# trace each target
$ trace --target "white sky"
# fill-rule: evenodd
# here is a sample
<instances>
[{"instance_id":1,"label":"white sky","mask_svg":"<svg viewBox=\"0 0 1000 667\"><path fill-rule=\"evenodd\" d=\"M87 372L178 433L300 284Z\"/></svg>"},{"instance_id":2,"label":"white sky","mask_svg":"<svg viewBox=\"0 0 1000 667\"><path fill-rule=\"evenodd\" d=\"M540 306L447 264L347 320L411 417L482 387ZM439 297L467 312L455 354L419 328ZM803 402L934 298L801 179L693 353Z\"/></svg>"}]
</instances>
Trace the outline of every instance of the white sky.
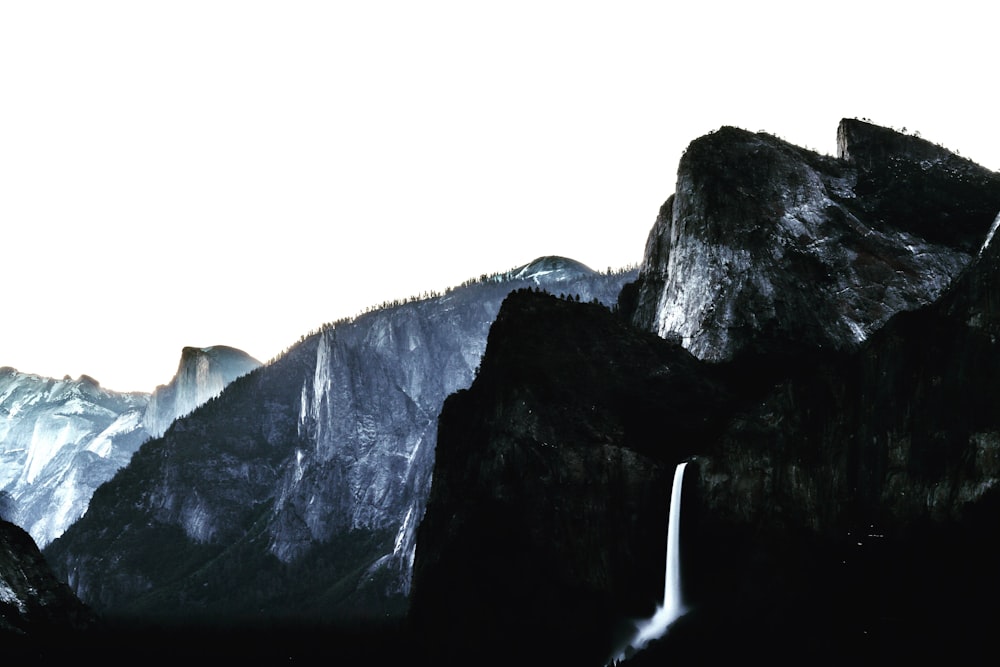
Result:
<instances>
[{"instance_id":1,"label":"white sky","mask_svg":"<svg viewBox=\"0 0 1000 667\"><path fill-rule=\"evenodd\" d=\"M905 127L994 169L1000 169L1000 135L996 127L996 26L989 3L901 3L711 2L617 2L263 1L0 1L0 364L47 376L90 374L112 389L149 391L172 376L182 347L227 344L267 361L317 326L387 300L445 288L484 273L506 270L545 254L566 255L599 269L637 263L659 206L673 190L678 158L690 140L726 124L771 132L795 143L833 154L837 122L843 117L867 117L885 126Z\"/></svg>"}]
</instances>

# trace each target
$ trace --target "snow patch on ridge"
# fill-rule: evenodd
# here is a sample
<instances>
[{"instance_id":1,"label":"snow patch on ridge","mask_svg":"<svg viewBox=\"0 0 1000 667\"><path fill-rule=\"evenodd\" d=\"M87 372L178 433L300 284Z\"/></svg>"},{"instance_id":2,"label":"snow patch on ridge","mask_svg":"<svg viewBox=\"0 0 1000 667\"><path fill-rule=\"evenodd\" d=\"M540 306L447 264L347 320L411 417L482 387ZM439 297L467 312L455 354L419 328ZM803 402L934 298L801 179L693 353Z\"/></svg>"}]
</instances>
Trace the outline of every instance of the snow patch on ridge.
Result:
<instances>
[{"instance_id":1,"label":"snow patch on ridge","mask_svg":"<svg viewBox=\"0 0 1000 667\"><path fill-rule=\"evenodd\" d=\"M59 415L55 415L37 421L34 427L28 450L28 455L22 475L22 481L27 484L33 484L41 471L56 455L61 448L78 440L81 435L79 425L69 418Z\"/></svg>"},{"instance_id":2,"label":"snow patch on ridge","mask_svg":"<svg viewBox=\"0 0 1000 667\"><path fill-rule=\"evenodd\" d=\"M120 415L115 421L100 433L87 445L86 450L94 453L103 458L107 458L111 455L114 444L114 438L130 433L140 428L143 415L141 411L133 410Z\"/></svg>"}]
</instances>

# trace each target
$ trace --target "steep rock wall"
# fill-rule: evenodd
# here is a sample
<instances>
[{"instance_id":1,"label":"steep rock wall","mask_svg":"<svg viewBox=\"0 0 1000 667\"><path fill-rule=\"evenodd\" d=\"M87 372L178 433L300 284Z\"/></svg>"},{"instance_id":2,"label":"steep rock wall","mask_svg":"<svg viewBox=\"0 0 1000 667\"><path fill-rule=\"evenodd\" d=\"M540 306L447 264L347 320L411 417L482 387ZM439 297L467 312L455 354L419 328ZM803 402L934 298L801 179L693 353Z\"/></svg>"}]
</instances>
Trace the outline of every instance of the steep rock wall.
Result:
<instances>
[{"instance_id":1,"label":"steep rock wall","mask_svg":"<svg viewBox=\"0 0 1000 667\"><path fill-rule=\"evenodd\" d=\"M511 295L490 335L482 372L470 389L449 399L441 417L433 486L415 557L412 620L432 655L445 661L484 660L502 664L602 664L632 620L652 612L648 602L663 590L663 540L668 482L665 471L689 459L681 533L688 613L658 642L630 664L715 664L752 658L788 665L936 659L973 663L991 654L989 629L999 620L990 601L1000 594L994 561L1000 556L998 370L997 176L945 152L909 138L865 145L858 137L879 137L882 130L845 122L844 159L819 158L765 136L726 130L693 144L685 159L695 161L653 227L639 281L622 291L621 311L655 336L612 325L607 313L532 295ZM539 322L553 335L532 333Z\"/></svg>"},{"instance_id":2,"label":"steep rock wall","mask_svg":"<svg viewBox=\"0 0 1000 667\"><path fill-rule=\"evenodd\" d=\"M676 336L697 357L715 361L733 358L742 352L802 348L851 349L897 313L934 302L973 258L1000 208L1000 176L920 139L858 121L844 120L839 130L841 158L829 158L791 145L770 135L727 127L692 142L679 163L675 194L664 204L651 231L630 306L635 324L665 337Z\"/></svg>"},{"instance_id":3,"label":"steep rock wall","mask_svg":"<svg viewBox=\"0 0 1000 667\"><path fill-rule=\"evenodd\" d=\"M226 346L213 346L204 348L183 347L176 374L167 385L159 385L152 394L143 418L143 426L152 437L160 437L175 419L188 414L196 408L219 394L233 380L258 368L261 363L243 351Z\"/></svg>"},{"instance_id":4,"label":"steep rock wall","mask_svg":"<svg viewBox=\"0 0 1000 667\"><path fill-rule=\"evenodd\" d=\"M103 612L209 619L295 617L398 617L405 614L417 526L423 514L435 455L437 415L446 396L472 382L500 303L514 289L530 286L611 304L635 271L601 274L565 258L546 257L504 274L486 276L437 296L391 305L327 327L301 341L278 360L234 382L225 392L143 447L127 468L98 493L87 516L45 552L82 598Z\"/></svg>"}]
</instances>

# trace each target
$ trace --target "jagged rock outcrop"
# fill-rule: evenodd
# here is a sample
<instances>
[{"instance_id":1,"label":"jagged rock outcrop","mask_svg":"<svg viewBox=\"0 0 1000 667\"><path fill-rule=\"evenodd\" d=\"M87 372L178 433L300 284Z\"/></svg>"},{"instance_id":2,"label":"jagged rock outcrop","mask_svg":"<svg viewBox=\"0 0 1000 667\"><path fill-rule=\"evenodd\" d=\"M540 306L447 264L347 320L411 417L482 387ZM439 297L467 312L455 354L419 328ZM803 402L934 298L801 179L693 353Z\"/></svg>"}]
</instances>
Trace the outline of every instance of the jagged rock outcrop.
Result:
<instances>
[{"instance_id":1,"label":"jagged rock outcrop","mask_svg":"<svg viewBox=\"0 0 1000 667\"><path fill-rule=\"evenodd\" d=\"M0 636L3 640L3 653L8 659L29 660L40 660L55 649L54 644L71 641L81 632L95 628L99 624L96 615L75 596L66 585L54 576L31 537L20 528L6 521L0 521Z\"/></svg>"},{"instance_id":2,"label":"jagged rock outcrop","mask_svg":"<svg viewBox=\"0 0 1000 667\"><path fill-rule=\"evenodd\" d=\"M177 373L168 385L161 385L151 394L140 392L117 392L101 387L96 380L83 374L75 381L68 377L58 380L20 372L10 367L0 368L0 497L0 516L25 528L42 549L85 513L95 489L112 477L145 441L220 392L231 381L261 365L242 351L223 346L208 348L184 348Z\"/></svg>"},{"instance_id":3,"label":"jagged rock outcrop","mask_svg":"<svg viewBox=\"0 0 1000 667\"><path fill-rule=\"evenodd\" d=\"M160 437L178 417L186 415L218 394L235 379L260 367L261 363L241 350L226 346L218 345L204 348L184 347L176 373L168 384L158 386L151 396L143 418L143 426L152 437Z\"/></svg>"},{"instance_id":4,"label":"jagged rock outcrop","mask_svg":"<svg viewBox=\"0 0 1000 667\"><path fill-rule=\"evenodd\" d=\"M1000 208L1000 176L927 141L855 120L843 120L838 131L840 158L825 157L787 143L771 135L726 127L692 142L679 163L675 193L664 204L649 236L638 283L626 294L635 324L664 336L676 337L699 358L716 361L732 358L745 350L803 348L851 349L897 313L934 302L973 258Z\"/></svg>"},{"instance_id":5,"label":"jagged rock outcrop","mask_svg":"<svg viewBox=\"0 0 1000 667\"><path fill-rule=\"evenodd\" d=\"M760 658L772 664L866 664L931 658L972 665L991 655L990 630L1000 618L993 609L1000 587L994 564L1000 556L1000 449L998 315L997 176L927 144L846 120L843 159L819 158L766 136L725 129L692 144L679 171L678 193L660 215L637 283L622 291L622 314L662 335L644 337L598 310L530 295L514 295L503 305L475 384L444 404L430 501L420 531L414 569L412 620L433 657L452 663L495 659L495 664L603 664L630 620L649 615L662 590L668 478L678 460L690 460L684 491L681 543L688 611L661 641L628 660L632 665L713 664ZM539 322L552 329L548 336L530 335Z\"/></svg>"},{"instance_id":6,"label":"jagged rock outcrop","mask_svg":"<svg viewBox=\"0 0 1000 667\"><path fill-rule=\"evenodd\" d=\"M635 278L635 270L601 274L564 258L546 257L503 274L484 277L436 296L394 304L326 327L301 341L280 358L229 386L225 392L143 447L117 476L96 493L87 516L45 550L48 558L81 598L102 612L171 615L182 618L371 617L402 617L407 603L416 528L423 514L435 454L438 413L445 397L473 381L493 319L507 293L520 288L550 289L575 301L614 303L623 284Z\"/></svg>"}]
</instances>

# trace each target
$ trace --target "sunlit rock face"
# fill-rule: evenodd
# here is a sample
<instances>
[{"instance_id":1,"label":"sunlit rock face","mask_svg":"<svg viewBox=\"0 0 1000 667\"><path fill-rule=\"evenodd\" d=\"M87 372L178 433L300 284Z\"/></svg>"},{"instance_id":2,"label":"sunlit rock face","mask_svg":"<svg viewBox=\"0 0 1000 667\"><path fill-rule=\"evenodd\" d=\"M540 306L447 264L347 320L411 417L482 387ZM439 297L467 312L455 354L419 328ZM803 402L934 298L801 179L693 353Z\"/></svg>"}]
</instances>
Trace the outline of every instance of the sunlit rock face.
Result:
<instances>
[{"instance_id":1,"label":"sunlit rock face","mask_svg":"<svg viewBox=\"0 0 1000 667\"><path fill-rule=\"evenodd\" d=\"M424 512L436 450L438 414L446 396L472 383L489 330L504 298L514 289L543 289L583 302L614 303L623 284L635 278L635 271L599 273L566 258L546 257L506 273L482 277L438 295L396 303L323 327L273 362L232 383L217 399L177 422L162 437L147 444L118 476L97 493L86 517L46 550L47 556L85 601L102 610L224 617L252 615L401 615L407 604L416 531Z\"/></svg>"},{"instance_id":2,"label":"sunlit rock face","mask_svg":"<svg viewBox=\"0 0 1000 667\"><path fill-rule=\"evenodd\" d=\"M114 475L150 436L163 431L175 420L217 395L229 382L261 365L243 352L223 345L208 348L184 348L176 375L169 384L158 387L152 395L141 392L122 393L106 389L90 376L58 380L19 372L10 368L0 369L0 490L5 502L0 507L0 515L27 530L42 549L85 513L95 489Z\"/></svg>"},{"instance_id":3,"label":"sunlit rock face","mask_svg":"<svg viewBox=\"0 0 1000 667\"><path fill-rule=\"evenodd\" d=\"M726 127L692 142L679 163L675 193L664 204L649 236L635 296L633 322L664 337L676 337L698 358L715 361L732 358L742 352L793 347L853 349L896 313L935 301L974 257L1000 206L1000 176L923 140L858 121L843 120L838 131L839 157L825 157L787 143L771 135Z\"/></svg>"},{"instance_id":4,"label":"sunlit rock face","mask_svg":"<svg viewBox=\"0 0 1000 667\"><path fill-rule=\"evenodd\" d=\"M215 397L233 380L259 367L261 363L241 350L225 346L214 346L203 348L187 347L183 348L177 371L170 383L157 387L150 398L149 404L143 417L143 426L152 437L159 437L176 418L186 415L210 399Z\"/></svg>"},{"instance_id":5,"label":"sunlit rock face","mask_svg":"<svg viewBox=\"0 0 1000 667\"><path fill-rule=\"evenodd\" d=\"M115 392L102 388L90 377L56 380L0 368L0 491L6 498L3 517L25 528L42 548L85 513L93 491L127 461L148 435L141 427L142 417L148 401L148 394Z\"/></svg>"}]
</instances>

